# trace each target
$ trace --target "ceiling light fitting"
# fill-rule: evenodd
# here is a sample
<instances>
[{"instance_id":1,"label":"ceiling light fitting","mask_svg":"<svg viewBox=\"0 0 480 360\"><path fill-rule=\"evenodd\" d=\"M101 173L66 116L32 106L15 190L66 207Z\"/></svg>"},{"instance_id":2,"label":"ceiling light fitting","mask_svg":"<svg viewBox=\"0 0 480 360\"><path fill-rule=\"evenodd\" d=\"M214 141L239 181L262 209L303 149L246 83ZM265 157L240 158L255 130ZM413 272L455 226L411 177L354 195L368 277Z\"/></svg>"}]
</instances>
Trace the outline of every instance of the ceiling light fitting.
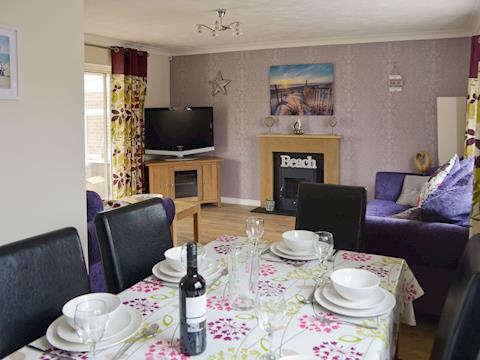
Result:
<instances>
[{"instance_id":1,"label":"ceiling light fitting","mask_svg":"<svg viewBox=\"0 0 480 360\"><path fill-rule=\"evenodd\" d=\"M226 13L226 9L217 9L216 12L219 19L215 21L212 27L202 24L197 24L196 30L199 34L203 33L205 29L209 30L212 36L215 37L219 36L221 32L228 30L233 30L233 36L236 37L242 35L240 28L241 23L237 21L231 23L227 25L223 25L223 18Z\"/></svg>"}]
</instances>

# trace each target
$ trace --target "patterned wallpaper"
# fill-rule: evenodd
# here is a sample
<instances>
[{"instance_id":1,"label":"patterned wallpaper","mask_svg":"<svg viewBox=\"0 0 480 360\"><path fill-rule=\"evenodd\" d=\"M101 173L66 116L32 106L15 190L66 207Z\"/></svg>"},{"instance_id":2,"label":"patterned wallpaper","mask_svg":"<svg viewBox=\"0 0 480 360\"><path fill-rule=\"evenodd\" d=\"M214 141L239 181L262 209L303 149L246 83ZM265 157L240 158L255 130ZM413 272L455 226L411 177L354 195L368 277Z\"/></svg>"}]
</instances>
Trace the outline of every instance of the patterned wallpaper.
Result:
<instances>
[{"instance_id":1,"label":"patterned wallpaper","mask_svg":"<svg viewBox=\"0 0 480 360\"><path fill-rule=\"evenodd\" d=\"M413 170L413 155L420 150L428 150L436 159L437 153L436 124L436 96L466 96L469 55L469 38L411 41L347 45L331 45L312 47L247 51L174 57L171 64L171 106L214 106L216 155L225 158L222 173L222 196L249 199L259 199L259 158L256 134L267 131L263 124L263 118L269 114L269 65L330 62L334 63L335 116L338 122L335 132L344 136L341 146L341 184L362 185L368 188L369 198L373 196L375 173L380 170L395 171ZM309 116L301 118L307 133L329 133L328 117ZM228 97L221 94L212 97L209 82L219 70L225 78L233 80L227 87ZM404 88L402 92L390 93L387 88L387 80L394 64L404 79ZM281 116L273 132L288 132L297 116Z\"/></svg>"}]
</instances>

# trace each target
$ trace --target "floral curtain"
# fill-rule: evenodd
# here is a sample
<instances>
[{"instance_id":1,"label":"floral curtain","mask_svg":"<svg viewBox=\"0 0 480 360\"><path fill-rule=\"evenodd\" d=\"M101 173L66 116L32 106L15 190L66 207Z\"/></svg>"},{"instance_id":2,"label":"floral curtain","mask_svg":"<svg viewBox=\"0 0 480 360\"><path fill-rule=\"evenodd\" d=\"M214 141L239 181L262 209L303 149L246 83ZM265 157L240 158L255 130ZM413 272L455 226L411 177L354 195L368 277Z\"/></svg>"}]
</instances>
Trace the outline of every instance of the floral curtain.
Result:
<instances>
[{"instance_id":1,"label":"floral curtain","mask_svg":"<svg viewBox=\"0 0 480 360\"><path fill-rule=\"evenodd\" d=\"M144 103L147 85L147 53L133 49L121 48L115 48L111 50L112 66L111 89L111 120L112 142L112 161L113 195L115 199L142 193L144 186Z\"/></svg>"},{"instance_id":2,"label":"floral curtain","mask_svg":"<svg viewBox=\"0 0 480 360\"><path fill-rule=\"evenodd\" d=\"M470 72L468 84L467 113L466 138L465 147L465 157L475 157L474 182L470 236L480 233L480 109L479 105L480 91L479 69L480 55L480 36L473 36L471 42L471 51Z\"/></svg>"}]
</instances>

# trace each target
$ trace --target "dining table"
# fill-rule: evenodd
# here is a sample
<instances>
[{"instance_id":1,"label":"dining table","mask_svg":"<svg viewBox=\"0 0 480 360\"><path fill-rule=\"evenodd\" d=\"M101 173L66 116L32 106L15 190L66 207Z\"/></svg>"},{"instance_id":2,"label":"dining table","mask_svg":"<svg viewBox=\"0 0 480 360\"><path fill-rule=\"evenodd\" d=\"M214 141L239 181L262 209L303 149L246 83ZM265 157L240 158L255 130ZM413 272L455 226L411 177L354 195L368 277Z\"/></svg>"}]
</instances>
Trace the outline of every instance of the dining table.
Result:
<instances>
[{"instance_id":1,"label":"dining table","mask_svg":"<svg viewBox=\"0 0 480 360\"><path fill-rule=\"evenodd\" d=\"M297 261L274 257L260 257L258 291L271 294L283 293L287 306L287 312L281 328L274 331L273 346L283 356L303 355L312 359L392 359L396 355L400 321L412 326L416 325L413 301L423 295L423 291L405 260L386 256L339 250L328 264L329 271L345 268L357 268L371 271L379 277L381 287L393 294L397 302L393 310L385 314L367 318L353 318L337 315L314 303L309 304L304 301L311 293L315 284L314 279L320 268L317 261ZM159 327L154 337L137 337L124 341L132 344L121 358L126 359L155 359L176 360L189 358L179 352L179 301L178 288L169 285L151 275L122 292L118 294L123 304L137 310L144 319L144 328L155 323ZM228 290L228 274L223 272L207 287L207 346L205 352L193 358L212 360L235 359L260 359L268 350L267 334L258 325L255 310L235 311L229 303ZM44 337L9 355L9 359L88 359L88 353L66 351L53 348ZM205 245L207 256L217 261L220 266L228 267L228 252L233 243L249 244L248 238L232 235L223 235ZM120 344L97 352L96 358L111 360L125 344ZM269 240L261 240L257 246L267 250Z\"/></svg>"}]
</instances>

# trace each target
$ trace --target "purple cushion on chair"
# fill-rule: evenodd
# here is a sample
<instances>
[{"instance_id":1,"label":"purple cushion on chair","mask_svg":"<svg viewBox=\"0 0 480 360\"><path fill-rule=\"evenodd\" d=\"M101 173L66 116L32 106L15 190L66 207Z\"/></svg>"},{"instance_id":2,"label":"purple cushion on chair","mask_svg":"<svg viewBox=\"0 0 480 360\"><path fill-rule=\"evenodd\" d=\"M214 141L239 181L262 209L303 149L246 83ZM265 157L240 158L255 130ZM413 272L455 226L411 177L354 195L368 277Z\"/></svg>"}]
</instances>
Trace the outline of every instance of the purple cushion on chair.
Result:
<instances>
[{"instance_id":1,"label":"purple cushion on chair","mask_svg":"<svg viewBox=\"0 0 480 360\"><path fill-rule=\"evenodd\" d=\"M99 261L93 264L90 264L89 269L90 291L93 292L107 292L107 290L104 277L103 269L101 261Z\"/></svg>"},{"instance_id":2,"label":"purple cushion on chair","mask_svg":"<svg viewBox=\"0 0 480 360\"><path fill-rule=\"evenodd\" d=\"M168 221L171 224L173 222L175 215L175 206L174 202L171 198L167 197L165 197L161 200L163 200L163 204L165 209Z\"/></svg>"},{"instance_id":3,"label":"purple cushion on chair","mask_svg":"<svg viewBox=\"0 0 480 360\"><path fill-rule=\"evenodd\" d=\"M437 190L441 188L445 188L449 187L452 183L452 181L454 174L458 173L458 171L462 169L461 162L457 156L452 167L445 178L439 186Z\"/></svg>"},{"instance_id":4,"label":"purple cushion on chair","mask_svg":"<svg viewBox=\"0 0 480 360\"><path fill-rule=\"evenodd\" d=\"M447 189L458 182L462 178L468 174L473 172L474 162L474 158L470 157L462 160L458 162L458 166L454 166L451 171L447 176L438 189Z\"/></svg>"},{"instance_id":5,"label":"purple cushion on chair","mask_svg":"<svg viewBox=\"0 0 480 360\"><path fill-rule=\"evenodd\" d=\"M98 212L103 211L103 203L101 198L97 192L87 190L86 194L87 196L87 221L93 221L93 220Z\"/></svg>"},{"instance_id":6,"label":"purple cushion on chair","mask_svg":"<svg viewBox=\"0 0 480 360\"><path fill-rule=\"evenodd\" d=\"M472 203L473 189L473 159L465 159L458 170L452 176L448 183L427 198L422 206L422 215L424 221L435 221L446 222L466 227L470 225L470 215Z\"/></svg>"}]
</instances>

